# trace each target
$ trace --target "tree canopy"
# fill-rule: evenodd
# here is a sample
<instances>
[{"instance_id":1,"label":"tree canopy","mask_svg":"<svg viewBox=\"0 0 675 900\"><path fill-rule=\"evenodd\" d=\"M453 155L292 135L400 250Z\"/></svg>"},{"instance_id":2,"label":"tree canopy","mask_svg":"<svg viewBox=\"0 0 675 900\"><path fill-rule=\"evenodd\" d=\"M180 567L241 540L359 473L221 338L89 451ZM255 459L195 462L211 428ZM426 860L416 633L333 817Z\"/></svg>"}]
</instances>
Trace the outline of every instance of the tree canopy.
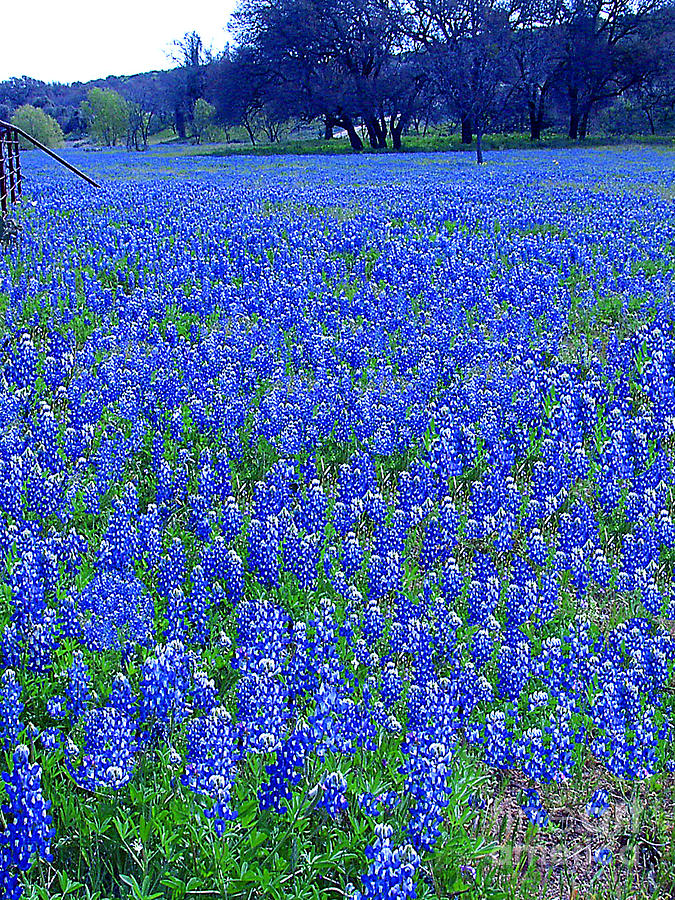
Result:
<instances>
[{"instance_id":1,"label":"tree canopy","mask_svg":"<svg viewBox=\"0 0 675 900\"><path fill-rule=\"evenodd\" d=\"M411 128L423 133L430 128L461 128L462 141L469 144L475 135L479 157L482 135L490 131L526 131L535 142L550 128L582 141L593 127L616 132L649 131L654 134L675 132L675 0L241 0L227 26L235 42L216 53L206 49L196 30L174 42L173 69L74 85L47 84L24 76L0 83L0 118L7 118L27 103L55 119L66 135L80 135L85 128L101 144L113 146L125 138L129 149L145 149L151 133L172 126L178 139L201 141L216 123L228 134L243 128L251 140L278 141L283 132L317 126L327 138L340 129L354 149L400 147Z\"/></svg>"},{"instance_id":2,"label":"tree canopy","mask_svg":"<svg viewBox=\"0 0 675 900\"><path fill-rule=\"evenodd\" d=\"M41 109L25 103L15 111L11 118L11 123L24 131L49 148L57 148L63 144L63 133L57 121ZM33 145L22 138L21 143L24 149L31 149Z\"/></svg>"},{"instance_id":3,"label":"tree canopy","mask_svg":"<svg viewBox=\"0 0 675 900\"><path fill-rule=\"evenodd\" d=\"M88 92L87 100L82 104L82 113L87 125L88 129L94 138L106 146L115 146L121 138L125 136L129 123L129 109L127 103L121 95L112 89L105 89L95 88Z\"/></svg>"}]
</instances>

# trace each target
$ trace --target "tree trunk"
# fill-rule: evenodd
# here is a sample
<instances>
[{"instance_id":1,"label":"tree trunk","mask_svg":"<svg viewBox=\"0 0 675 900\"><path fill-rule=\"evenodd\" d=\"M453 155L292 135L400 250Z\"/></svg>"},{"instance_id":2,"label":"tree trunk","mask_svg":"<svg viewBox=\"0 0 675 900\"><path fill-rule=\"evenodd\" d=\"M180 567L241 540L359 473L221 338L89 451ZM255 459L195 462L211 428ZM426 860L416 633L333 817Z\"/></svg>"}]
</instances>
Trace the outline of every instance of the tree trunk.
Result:
<instances>
[{"instance_id":1,"label":"tree trunk","mask_svg":"<svg viewBox=\"0 0 675 900\"><path fill-rule=\"evenodd\" d=\"M350 117L346 117L343 121L343 125L348 135L352 149L357 152L363 150L363 143L354 126L353 121Z\"/></svg>"},{"instance_id":2,"label":"tree trunk","mask_svg":"<svg viewBox=\"0 0 675 900\"><path fill-rule=\"evenodd\" d=\"M578 138L579 120L578 95L577 90L569 91L570 111L569 130L568 134L570 139L576 140Z\"/></svg>"},{"instance_id":3,"label":"tree trunk","mask_svg":"<svg viewBox=\"0 0 675 900\"><path fill-rule=\"evenodd\" d=\"M393 149L397 151L401 151L402 141L402 135L403 125L401 121L395 125L390 126L390 133L391 133Z\"/></svg>"},{"instance_id":4,"label":"tree trunk","mask_svg":"<svg viewBox=\"0 0 675 900\"><path fill-rule=\"evenodd\" d=\"M583 140L587 136L590 111L590 107L587 107L584 111L580 119L578 135L580 140Z\"/></svg>"},{"instance_id":5,"label":"tree trunk","mask_svg":"<svg viewBox=\"0 0 675 900\"><path fill-rule=\"evenodd\" d=\"M532 100L528 100L528 107L530 130L530 141L537 141L539 137L536 126L536 121L535 102Z\"/></svg>"},{"instance_id":6,"label":"tree trunk","mask_svg":"<svg viewBox=\"0 0 675 900\"><path fill-rule=\"evenodd\" d=\"M176 107L175 112L175 124L176 132L180 140L185 140L186 138L185 115L182 109Z\"/></svg>"},{"instance_id":7,"label":"tree trunk","mask_svg":"<svg viewBox=\"0 0 675 900\"><path fill-rule=\"evenodd\" d=\"M381 110L380 115L381 148L386 148L386 140L388 131L387 128L387 124L383 110Z\"/></svg>"},{"instance_id":8,"label":"tree trunk","mask_svg":"<svg viewBox=\"0 0 675 900\"><path fill-rule=\"evenodd\" d=\"M530 130L530 141L539 141L541 138L542 125L543 119L543 110L540 103L539 109L537 109L535 101L528 101L528 106Z\"/></svg>"},{"instance_id":9,"label":"tree trunk","mask_svg":"<svg viewBox=\"0 0 675 900\"><path fill-rule=\"evenodd\" d=\"M654 119L651 110L645 110L645 114L648 120L650 128L650 132L652 136L656 134L655 127Z\"/></svg>"},{"instance_id":10,"label":"tree trunk","mask_svg":"<svg viewBox=\"0 0 675 900\"><path fill-rule=\"evenodd\" d=\"M371 148L376 149L381 149L386 147L386 140L383 135L378 119L373 116L365 120L365 123Z\"/></svg>"},{"instance_id":11,"label":"tree trunk","mask_svg":"<svg viewBox=\"0 0 675 900\"><path fill-rule=\"evenodd\" d=\"M476 144L477 162L479 165L484 162L482 146L482 142L483 134L479 129L476 134Z\"/></svg>"},{"instance_id":12,"label":"tree trunk","mask_svg":"<svg viewBox=\"0 0 675 900\"><path fill-rule=\"evenodd\" d=\"M324 132L324 140L331 140L333 137L333 130L334 124L332 119L329 116L325 117Z\"/></svg>"},{"instance_id":13,"label":"tree trunk","mask_svg":"<svg viewBox=\"0 0 675 900\"><path fill-rule=\"evenodd\" d=\"M549 83L545 82L539 93L537 106L536 117L538 134L540 140L544 125L546 100L549 88Z\"/></svg>"},{"instance_id":14,"label":"tree trunk","mask_svg":"<svg viewBox=\"0 0 675 900\"><path fill-rule=\"evenodd\" d=\"M470 116L464 116L461 121L461 144L471 144L473 137L473 125Z\"/></svg>"},{"instance_id":15,"label":"tree trunk","mask_svg":"<svg viewBox=\"0 0 675 900\"><path fill-rule=\"evenodd\" d=\"M248 120L244 120L244 126L249 136L250 141L253 147L256 143L254 132Z\"/></svg>"}]
</instances>

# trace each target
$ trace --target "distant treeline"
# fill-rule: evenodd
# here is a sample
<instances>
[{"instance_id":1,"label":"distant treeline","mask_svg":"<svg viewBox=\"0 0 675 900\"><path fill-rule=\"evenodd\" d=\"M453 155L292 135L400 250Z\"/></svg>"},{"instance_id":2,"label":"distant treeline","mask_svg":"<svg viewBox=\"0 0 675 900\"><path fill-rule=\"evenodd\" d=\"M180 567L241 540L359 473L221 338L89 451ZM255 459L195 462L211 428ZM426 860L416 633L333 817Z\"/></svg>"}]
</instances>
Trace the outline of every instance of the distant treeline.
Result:
<instances>
[{"instance_id":1,"label":"distant treeline","mask_svg":"<svg viewBox=\"0 0 675 900\"><path fill-rule=\"evenodd\" d=\"M186 74L183 66L164 71L156 71L125 77L112 76L83 83L78 81L72 84L46 83L26 76L13 78L0 83L0 119L9 120L17 109L25 105L37 106L57 121L66 137L71 138L83 136L87 131L86 103L90 91L94 89L113 90L120 94L131 108L138 107L153 117L152 134L169 126L179 126L181 137L186 137L185 126L192 104L185 86Z\"/></svg>"},{"instance_id":2,"label":"distant treeline","mask_svg":"<svg viewBox=\"0 0 675 900\"><path fill-rule=\"evenodd\" d=\"M210 112L229 140L232 129L245 128L252 143L261 138L273 142L294 128L318 125L327 139L340 129L354 149L400 147L403 135L412 129L422 133L441 125L458 127L466 143L491 131L526 131L535 142L550 128L582 140L592 128L611 133L669 133L675 130L675 4L661 0L241 0L228 26L236 44L216 54L204 52L199 35L191 33L178 43L178 65L170 70L72 85L48 84L21 77L0 84L0 118L24 104L39 106L56 119L66 136L79 135L87 127L86 100L92 88L113 88L127 101L130 127L140 117L143 138L170 125L179 138L201 137Z\"/></svg>"}]
</instances>

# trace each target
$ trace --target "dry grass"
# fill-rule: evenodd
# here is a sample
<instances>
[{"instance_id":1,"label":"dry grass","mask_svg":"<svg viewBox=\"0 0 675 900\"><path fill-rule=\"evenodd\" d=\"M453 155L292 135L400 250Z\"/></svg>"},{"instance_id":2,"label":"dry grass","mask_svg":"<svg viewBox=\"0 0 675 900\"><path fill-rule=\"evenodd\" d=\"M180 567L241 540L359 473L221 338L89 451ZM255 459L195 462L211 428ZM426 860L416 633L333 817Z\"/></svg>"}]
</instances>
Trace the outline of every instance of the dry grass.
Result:
<instances>
[{"instance_id":1,"label":"dry grass","mask_svg":"<svg viewBox=\"0 0 675 900\"><path fill-rule=\"evenodd\" d=\"M549 813L550 823L545 827L532 826L521 807L523 791L532 785L518 770L494 776L484 796L486 806L473 822L477 832L490 836L500 844L500 850L486 863L491 876L482 880L494 884L494 896L505 896L530 900L597 900L675 897L675 776L630 784L614 778L602 767L594 763L588 765L582 776L561 784L553 784L540 789L542 803ZM586 801L598 787L608 791L611 809L598 818L592 818L585 811ZM604 867L595 862L594 853L602 848L609 849L613 860ZM489 898L492 893L484 888L471 896Z\"/></svg>"}]
</instances>

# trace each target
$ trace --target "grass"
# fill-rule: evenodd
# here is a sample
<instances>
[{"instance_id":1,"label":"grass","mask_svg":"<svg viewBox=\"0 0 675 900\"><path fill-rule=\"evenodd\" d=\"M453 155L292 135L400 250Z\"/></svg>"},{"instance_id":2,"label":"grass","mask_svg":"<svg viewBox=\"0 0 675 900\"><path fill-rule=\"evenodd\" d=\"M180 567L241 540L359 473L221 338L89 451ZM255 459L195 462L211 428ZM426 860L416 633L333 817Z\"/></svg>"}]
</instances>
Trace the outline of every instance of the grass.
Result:
<instances>
[{"instance_id":1,"label":"grass","mask_svg":"<svg viewBox=\"0 0 675 900\"><path fill-rule=\"evenodd\" d=\"M671 136L636 135L628 137L594 135L578 142L559 134L546 134L541 141L532 142L526 134L487 134L483 140L483 146L486 151L514 149L558 149L588 147L622 146L634 144L675 148L675 138ZM191 154L203 156L235 156L240 154L262 156L289 155L336 155L353 153L347 138L334 138L330 140L318 139L305 140L300 139L281 141L273 144L261 142L255 145L248 143L235 143L192 147ZM412 134L405 136L402 152L457 152L466 151L475 152L475 140L470 144L462 144L459 134L433 133L425 136ZM365 145L363 152L381 154L400 152L390 148L374 150Z\"/></svg>"}]
</instances>

